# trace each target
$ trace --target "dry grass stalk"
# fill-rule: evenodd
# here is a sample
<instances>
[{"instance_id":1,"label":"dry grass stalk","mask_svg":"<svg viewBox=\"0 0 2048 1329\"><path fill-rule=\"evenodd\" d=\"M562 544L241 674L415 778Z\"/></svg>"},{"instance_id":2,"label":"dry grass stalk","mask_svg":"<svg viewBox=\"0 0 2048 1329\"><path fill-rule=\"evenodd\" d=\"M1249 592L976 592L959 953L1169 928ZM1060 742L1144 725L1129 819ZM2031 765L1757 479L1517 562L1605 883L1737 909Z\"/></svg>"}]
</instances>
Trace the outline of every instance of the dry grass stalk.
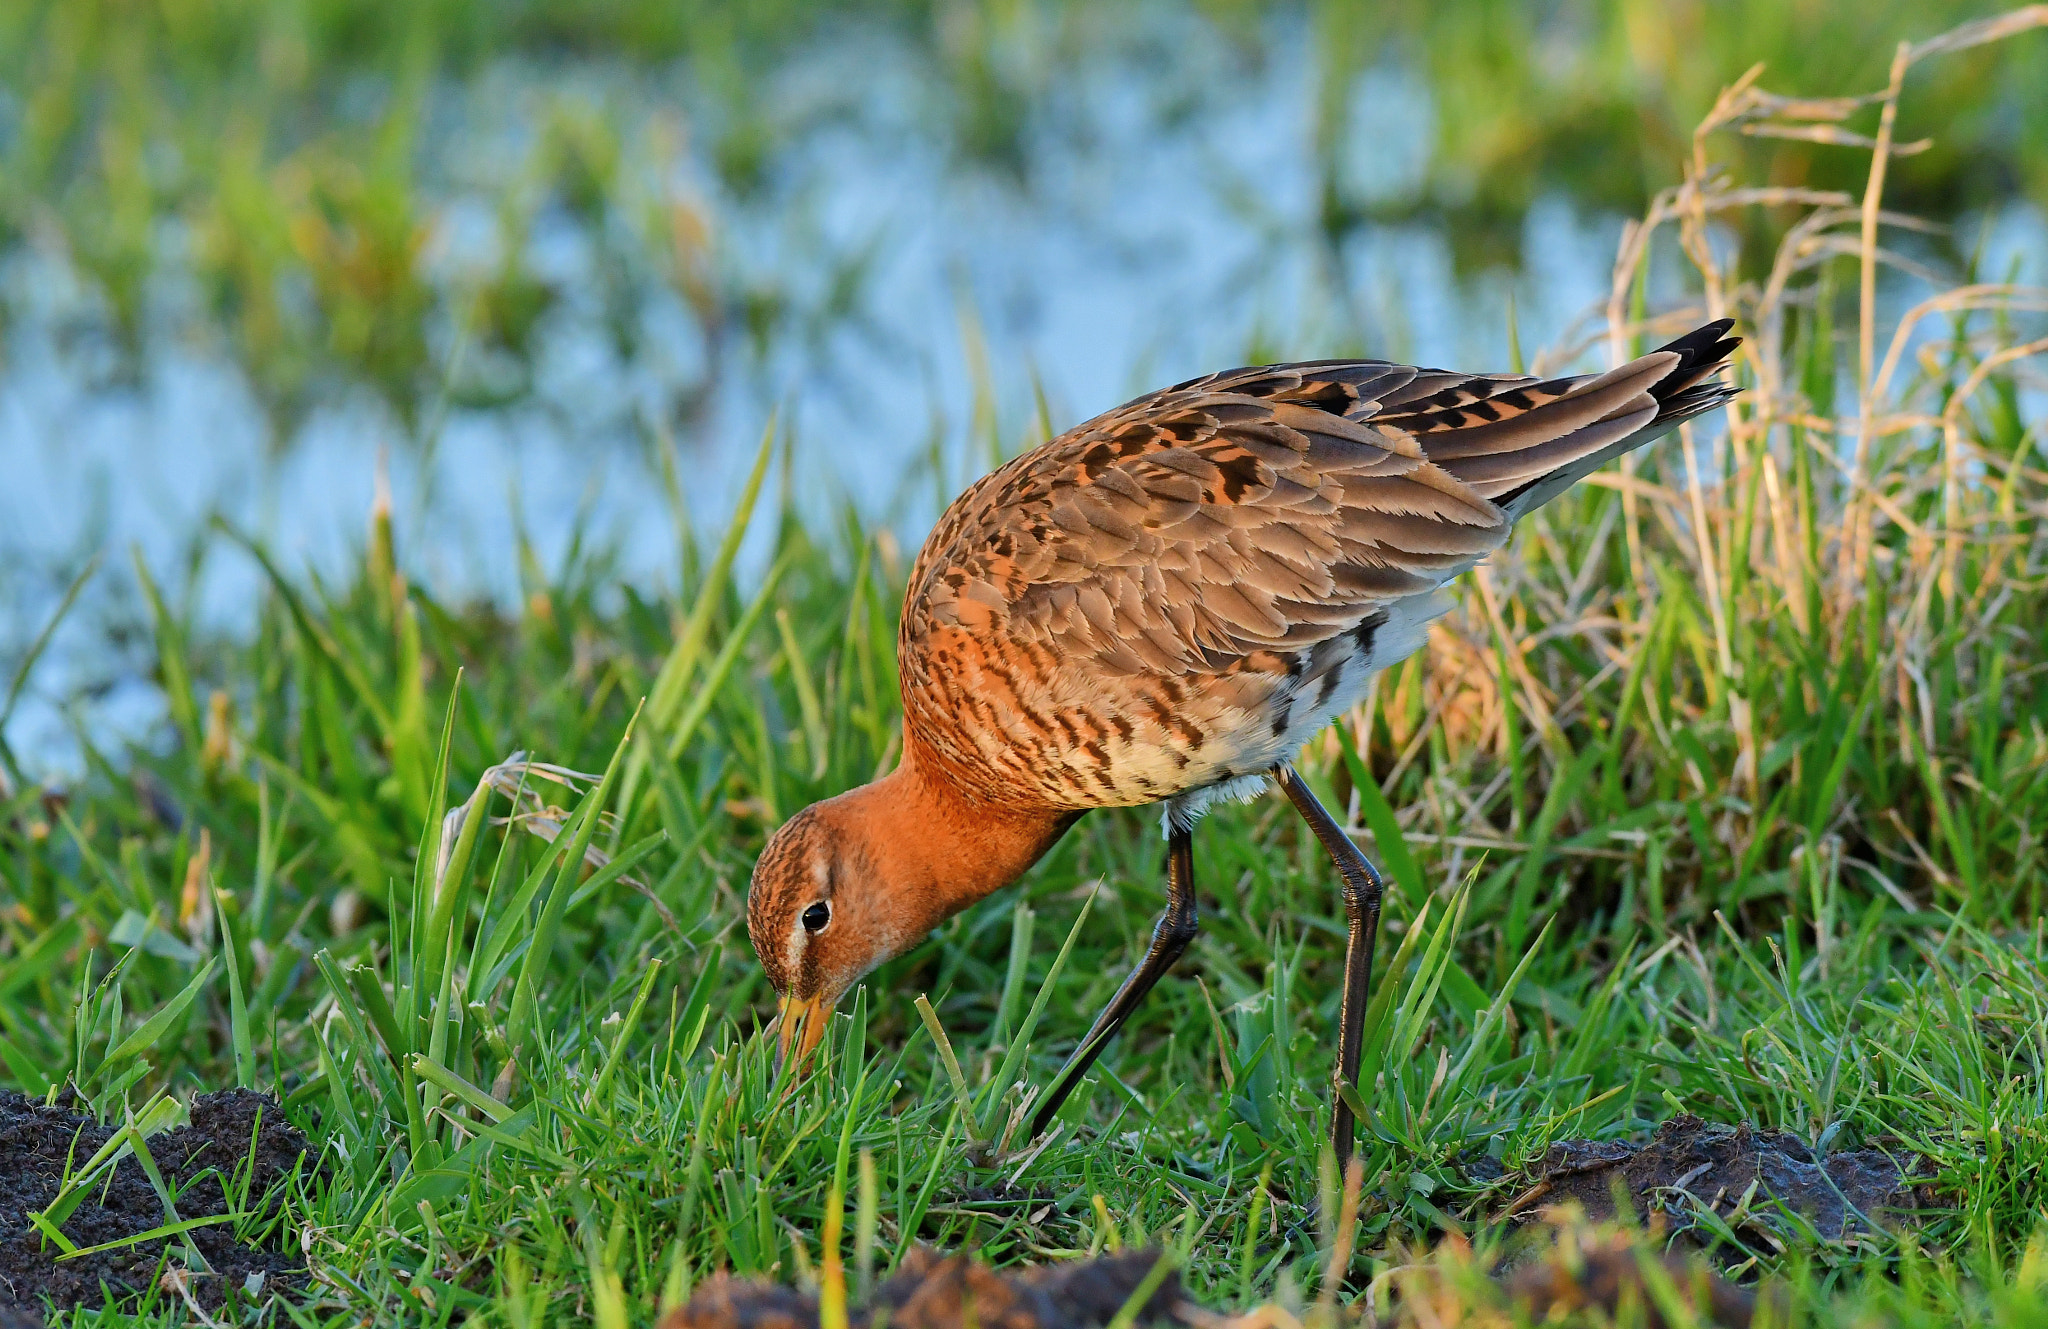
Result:
<instances>
[{"instance_id":1,"label":"dry grass stalk","mask_svg":"<svg viewBox=\"0 0 2048 1329\"><path fill-rule=\"evenodd\" d=\"M517 826L551 845L565 828L572 813L545 801L529 782L541 779L578 793L598 784L602 776L554 764L530 760L524 752L515 752L482 773L475 790L480 797L494 791L512 801L512 814L489 818L490 826ZM444 815L434 879L436 896L443 889L450 860L473 802L484 807L481 797L455 804ZM619 878L649 900L668 928L680 935L683 931L669 908L644 881L624 873ZM610 853L593 843L585 849L583 865L593 873L613 861ZM612 824L613 813L601 813L604 825Z\"/></svg>"},{"instance_id":2,"label":"dry grass stalk","mask_svg":"<svg viewBox=\"0 0 2048 1329\"><path fill-rule=\"evenodd\" d=\"M1639 679L1633 705L1664 751L1635 757L1670 763L1681 731L1721 726L1733 741L1733 759L1716 771L1683 761L1700 794L1725 800L1717 833L1739 854L1759 830L1769 718L1759 717L1757 689L1783 687L1781 644L1745 662L1741 641L1795 636L1837 663L1861 649L1873 613L1886 628L1867 669L1898 679L1869 722L1878 728L1912 718L1909 769L1936 755L1926 679L1940 624L1991 613L2036 588L2047 561L2036 526L2048 513L2048 469L2032 463L2029 445L1985 447L1986 392L2025 382L2048 349L2048 338L2019 330L2048 308L2048 288L1969 280L1922 296L1887 328L1879 323L1878 272L1941 287L1942 276L1918 257L1881 244L1881 236L1938 233L1942 228L1883 206L1887 162L1923 146L1894 141L1906 75L1922 61L2048 25L2048 6L2034 5L1897 50L1885 87L1856 97L1804 98L1764 90L1760 65L1729 86L1694 134L1684 182L1658 193L1643 217L1624 228L1598 334L1576 333L1537 359L1538 372L1555 372L1604 335L1611 364L1705 317L1732 315L1746 339L1738 360L1749 390L1726 410L1727 432L1706 456L1689 428L1677 445L1594 483L1620 491L1626 575L1599 575L1611 544L1535 518L1523 538L1524 556L1481 571L1430 643L1427 663L1387 674L1353 725L1361 752L1380 744L1376 770L1389 790L1440 740L1436 767L1464 773L1482 758L1507 763L1509 706L1520 716L1520 757L1553 782L1581 740L1562 733L1577 705L1616 673ZM1871 155L1863 193L1736 184L1714 163L1713 148L1724 134L1793 138ZM1791 329L1826 325L1827 269L1848 255L1856 261L1854 361L1854 418L1831 419L1828 402L1812 400ZM1652 568L1677 556L1709 632L1697 686L1653 686L1643 667L1666 588ZM1400 814L1405 825L1446 845L1500 819L1492 786L1478 801L1432 794ZM1800 209L1759 279L1739 272L1721 225L1755 208ZM1652 254L1669 232L1700 285L1697 304L1642 310ZM1552 641L1594 653L1600 676L1576 664L1560 669ZM1875 132L1851 131L1848 120L1877 109ZM1847 783L1836 793L1835 820L1854 807Z\"/></svg>"}]
</instances>

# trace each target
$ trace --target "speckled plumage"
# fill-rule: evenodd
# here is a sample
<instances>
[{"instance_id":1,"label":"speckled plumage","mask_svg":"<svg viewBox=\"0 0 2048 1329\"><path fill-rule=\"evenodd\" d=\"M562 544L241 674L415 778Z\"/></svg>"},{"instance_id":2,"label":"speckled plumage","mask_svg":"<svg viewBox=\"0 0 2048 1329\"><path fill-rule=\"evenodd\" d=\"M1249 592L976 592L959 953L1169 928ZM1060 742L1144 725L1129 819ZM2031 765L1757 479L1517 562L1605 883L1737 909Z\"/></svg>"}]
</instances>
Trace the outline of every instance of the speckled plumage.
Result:
<instances>
[{"instance_id":1,"label":"speckled plumage","mask_svg":"<svg viewBox=\"0 0 2048 1329\"><path fill-rule=\"evenodd\" d=\"M1443 604L1442 585L1506 542L1512 522L1608 459L1727 399L1731 390L1707 380L1735 345L1720 321L1606 374L1552 380L1459 374L1370 361L1326 361L1225 371L1134 400L1014 460L967 489L936 525L909 579L899 647L905 722L902 762L873 782L813 805L778 828L756 864L748 898L748 932L781 998L780 1046L801 1061L820 1041L832 1006L863 976L956 913L1019 878L1089 808L1165 804L1168 900L1148 950L1035 1106L1030 1133L1038 1134L1145 995L1193 941L1198 924L1192 824L1214 799L1252 794L1273 776L1338 871L1348 926L1336 1082L1356 1084L1383 883L1342 827L1288 764L1303 743L1360 696L1375 672L1417 650ZM1332 1104L1332 1141L1340 1163L1353 1149L1351 1109L1340 1094Z\"/></svg>"},{"instance_id":2,"label":"speckled plumage","mask_svg":"<svg viewBox=\"0 0 2048 1329\"><path fill-rule=\"evenodd\" d=\"M1728 390L1701 382L1731 349L1722 322L1605 374L1556 379L1463 374L1369 361L1324 361L1229 370L1135 399L1007 463L963 492L932 532L910 577L899 647L908 745L917 745L945 777L976 802L1075 809L1168 801L1176 816L1192 819L1213 794L1243 794L1360 696L1371 675L1415 650L1444 604L1439 587L1506 542L1512 520L1607 459L1723 401Z\"/></svg>"}]
</instances>

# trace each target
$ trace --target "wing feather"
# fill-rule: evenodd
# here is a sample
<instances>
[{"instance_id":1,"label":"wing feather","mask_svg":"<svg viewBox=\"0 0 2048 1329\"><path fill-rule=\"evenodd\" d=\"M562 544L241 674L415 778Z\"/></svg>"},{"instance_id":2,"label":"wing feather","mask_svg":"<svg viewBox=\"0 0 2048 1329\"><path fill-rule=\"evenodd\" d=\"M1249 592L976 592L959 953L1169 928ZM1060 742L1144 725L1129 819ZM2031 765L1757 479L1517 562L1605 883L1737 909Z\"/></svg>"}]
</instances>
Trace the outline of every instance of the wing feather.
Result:
<instances>
[{"instance_id":1,"label":"wing feather","mask_svg":"<svg viewBox=\"0 0 2048 1329\"><path fill-rule=\"evenodd\" d=\"M1703 381L1734 348L1723 321L1606 373L1539 381L1529 376L1464 374L1371 361L1321 361L1226 370L1131 401L1010 462L968 489L938 523L914 568L901 630L905 691L945 686L933 642L960 631L984 648L1064 667L1177 675L1223 669L1258 652L1311 646L1339 635L1392 600L1427 592L1503 544L1513 518L1598 462L1723 399L1727 390Z\"/></svg>"}]
</instances>

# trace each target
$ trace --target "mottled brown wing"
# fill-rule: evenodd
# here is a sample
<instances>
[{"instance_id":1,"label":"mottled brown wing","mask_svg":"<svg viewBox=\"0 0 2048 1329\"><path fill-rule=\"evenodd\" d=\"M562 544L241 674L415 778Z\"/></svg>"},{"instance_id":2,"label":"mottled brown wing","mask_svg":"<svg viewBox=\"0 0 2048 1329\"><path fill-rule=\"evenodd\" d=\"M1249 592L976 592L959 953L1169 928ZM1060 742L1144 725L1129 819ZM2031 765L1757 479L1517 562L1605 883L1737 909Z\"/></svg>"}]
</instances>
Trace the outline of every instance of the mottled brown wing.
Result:
<instances>
[{"instance_id":1,"label":"mottled brown wing","mask_svg":"<svg viewBox=\"0 0 2048 1329\"><path fill-rule=\"evenodd\" d=\"M1231 370L1134 400L1009 463L973 486L942 517L913 569L900 638L907 760L929 761L963 790L991 802L1020 799L1074 809L1143 803L1237 785L1269 768L1355 697L1370 673L1416 648L1440 603L1433 590L1505 541L1511 521L1605 459L1720 401L1727 390L1701 381L1732 346L1716 323L1605 375L1548 381L1448 373L1376 362L1336 361Z\"/></svg>"},{"instance_id":2,"label":"mottled brown wing","mask_svg":"<svg viewBox=\"0 0 2048 1329\"><path fill-rule=\"evenodd\" d=\"M1254 651L1304 647L1344 631L1381 603L1428 591L1504 542L1510 518L1492 498L1644 427L1658 412L1652 389L1680 363L1680 355L1662 350L1605 375L1552 381L1450 373L1370 361L1313 362L1227 371L1136 399L1020 457L975 484L949 509L922 551L907 598L902 640L906 666L935 631L953 628L982 643L1028 645L1106 673L1211 673Z\"/></svg>"}]
</instances>

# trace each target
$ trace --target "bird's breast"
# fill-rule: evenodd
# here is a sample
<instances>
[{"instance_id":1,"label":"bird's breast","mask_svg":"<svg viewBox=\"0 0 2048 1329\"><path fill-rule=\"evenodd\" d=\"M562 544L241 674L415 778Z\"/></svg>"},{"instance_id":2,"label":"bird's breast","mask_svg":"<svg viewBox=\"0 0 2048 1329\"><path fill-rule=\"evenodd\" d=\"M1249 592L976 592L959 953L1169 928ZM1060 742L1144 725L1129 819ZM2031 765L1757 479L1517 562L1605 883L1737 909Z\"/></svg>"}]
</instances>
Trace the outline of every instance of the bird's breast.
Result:
<instances>
[{"instance_id":1,"label":"bird's breast","mask_svg":"<svg viewBox=\"0 0 2048 1329\"><path fill-rule=\"evenodd\" d=\"M1301 649L1256 650L1206 669L1155 671L1102 652L1076 660L1043 643L989 642L965 624L933 630L904 669L906 720L920 746L963 790L994 803L1029 801L1070 809L1141 805L1190 797L1262 774L1290 758L1334 717L1358 703L1374 673L1413 652L1444 605L1438 595L1424 595L1373 608L1347 630Z\"/></svg>"}]
</instances>

